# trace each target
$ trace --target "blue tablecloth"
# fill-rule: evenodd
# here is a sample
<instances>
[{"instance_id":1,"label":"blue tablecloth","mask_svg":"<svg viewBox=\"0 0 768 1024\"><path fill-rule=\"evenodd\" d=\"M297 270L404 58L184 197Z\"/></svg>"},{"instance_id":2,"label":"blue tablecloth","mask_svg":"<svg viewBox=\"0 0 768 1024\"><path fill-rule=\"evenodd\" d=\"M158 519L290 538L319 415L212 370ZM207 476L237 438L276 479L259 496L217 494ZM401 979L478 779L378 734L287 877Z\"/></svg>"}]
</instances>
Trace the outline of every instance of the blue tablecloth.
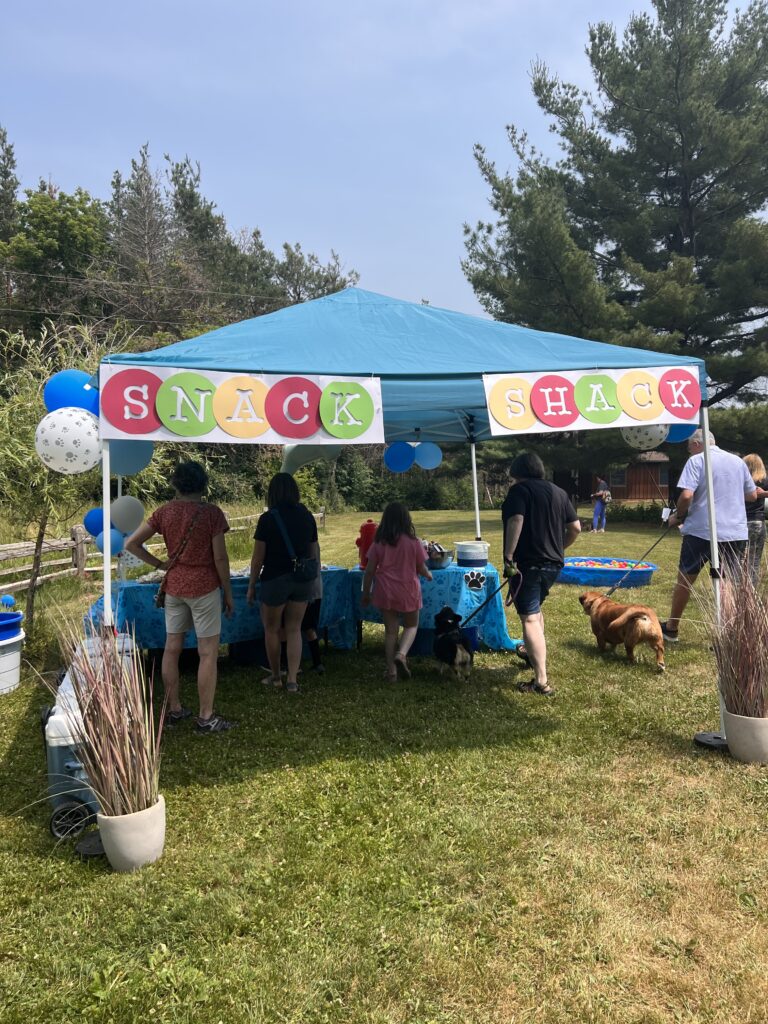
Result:
<instances>
[{"instance_id":1,"label":"blue tablecloth","mask_svg":"<svg viewBox=\"0 0 768 1024\"><path fill-rule=\"evenodd\" d=\"M495 567L489 564L481 569L469 569L453 564L446 568L433 571L432 581L421 578L423 606L419 617L419 629L434 630L434 615L445 606L449 606L465 620L499 587L501 581ZM511 639L508 633L502 594L498 592L481 611L469 622L470 627L478 626L480 638L487 647L494 650L513 650L520 643ZM359 620L381 622L380 612L372 606L363 609L360 603L364 571L358 568L349 571L349 582L352 603Z\"/></svg>"},{"instance_id":2,"label":"blue tablecloth","mask_svg":"<svg viewBox=\"0 0 768 1024\"><path fill-rule=\"evenodd\" d=\"M154 598L159 584L127 582L116 585L113 595L113 617L118 630L133 629L138 647L145 649L162 648L166 638L164 611L155 607ZM319 626L320 630L328 629L330 641L334 646L345 649L354 648L356 640L356 618L348 578L348 570L338 567L329 567L322 570L323 594ZM233 577L232 582L235 611L233 618L222 617L221 644L263 637L263 631L258 604L249 607L246 600L248 577ZM103 614L103 599L99 599L91 608L88 617L92 623L99 624ZM185 634L184 647L195 647L197 642L192 631Z\"/></svg>"}]
</instances>

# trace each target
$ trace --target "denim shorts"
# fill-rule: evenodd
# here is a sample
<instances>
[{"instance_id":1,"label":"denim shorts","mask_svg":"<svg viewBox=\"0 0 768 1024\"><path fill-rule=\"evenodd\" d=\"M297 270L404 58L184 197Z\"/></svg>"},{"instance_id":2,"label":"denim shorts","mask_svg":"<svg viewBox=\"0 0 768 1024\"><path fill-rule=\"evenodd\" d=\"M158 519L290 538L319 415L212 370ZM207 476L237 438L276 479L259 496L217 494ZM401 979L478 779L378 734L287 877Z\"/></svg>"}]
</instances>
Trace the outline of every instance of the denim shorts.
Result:
<instances>
[{"instance_id":1,"label":"denim shorts","mask_svg":"<svg viewBox=\"0 0 768 1024\"><path fill-rule=\"evenodd\" d=\"M679 564L680 571L687 576L695 576L710 561L711 553L710 541L691 535L683 535ZM721 568L732 576L739 576L747 545L746 539L738 541L722 541L718 543L718 550Z\"/></svg>"},{"instance_id":2,"label":"denim shorts","mask_svg":"<svg viewBox=\"0 0 768 1024\"><path fill-rule=\"evenodd\" d=\"M561 571L559 567L552 565L534 566L521 570L522 580L514 600L515 607L519 615L528 615L538 613L551 588Z\"/></svg>"}]
</instances>

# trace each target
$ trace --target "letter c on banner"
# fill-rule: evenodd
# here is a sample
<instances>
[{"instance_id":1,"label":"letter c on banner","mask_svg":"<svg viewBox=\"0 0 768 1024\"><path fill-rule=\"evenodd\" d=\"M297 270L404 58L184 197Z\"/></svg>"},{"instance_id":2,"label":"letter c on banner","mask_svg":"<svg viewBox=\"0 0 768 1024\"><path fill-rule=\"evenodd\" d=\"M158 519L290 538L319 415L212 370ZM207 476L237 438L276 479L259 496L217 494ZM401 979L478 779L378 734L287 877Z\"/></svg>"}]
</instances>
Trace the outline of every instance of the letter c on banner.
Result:
<instances>
[{"instance_id":1,"label":"letter c on banner","mask_svg":"<svg viewBox=\"0 0 768 1024\"><path fill-rule=\"evenodd\" d=\"M314 382L302 377L288 377L278 382L269 390L265 402L266 416L272 429L282 436L294 439L305 439L315 434L320 428L319 406L322 392Z\"/></svg>"},{"instance_id":2,"label":"letter c on banner","mask_svg":"<svg viewBox=\"0 0 768 1024\"><path fill-rule=\"evenodd\" d=\"M656 419L663 411L663 406L659 394L659 387L657 379L649 373L640 370L636 370L623 374L617 384L617 395L624 413L634 419L643 421Z\"/></svg>"},{"instance_id":3,"label":"letter c on banner","mask_svg":"<svg viewBox=\"0 0 768 1024\"><path fill-rule=\"evenodd\" d=\"M110 378L101 390L100 399L101 413L110 424L123 432L137 435L150 433L162 425L156 411L156 397L162 382L160 378L147 370L132 368L117 373Z\"/></svg>"}]
</instances>

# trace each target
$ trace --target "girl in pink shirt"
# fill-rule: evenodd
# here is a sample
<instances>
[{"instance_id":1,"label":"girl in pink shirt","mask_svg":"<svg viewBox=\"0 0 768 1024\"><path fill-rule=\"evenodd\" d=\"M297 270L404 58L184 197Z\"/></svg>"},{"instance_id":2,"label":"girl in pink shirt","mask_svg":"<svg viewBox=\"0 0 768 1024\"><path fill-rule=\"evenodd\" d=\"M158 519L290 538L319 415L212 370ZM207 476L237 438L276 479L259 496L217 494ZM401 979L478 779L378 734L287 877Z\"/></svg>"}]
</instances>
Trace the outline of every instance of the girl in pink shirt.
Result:
<instances>
[{"instance_id":1,"label":"girl in pink shirt","mask_svg":"<svg viewBox=\"0 0 768 1024\"><path fill-rule=\"evenodd\" d=\"M403 504L395 502L387 505L367 555L368 561L363 583L362 605L367 608L372 602L381 612L385 628L386 679L393 682L399 677L408 678L411 674L407 664L407 655L415 639L422 600L419 575L431 581L432 577L425 564L426 554L423 547L416 537L410 514ZM399 624L402 617L403 631L398 645Z\"/></svg>"}]
</instances>

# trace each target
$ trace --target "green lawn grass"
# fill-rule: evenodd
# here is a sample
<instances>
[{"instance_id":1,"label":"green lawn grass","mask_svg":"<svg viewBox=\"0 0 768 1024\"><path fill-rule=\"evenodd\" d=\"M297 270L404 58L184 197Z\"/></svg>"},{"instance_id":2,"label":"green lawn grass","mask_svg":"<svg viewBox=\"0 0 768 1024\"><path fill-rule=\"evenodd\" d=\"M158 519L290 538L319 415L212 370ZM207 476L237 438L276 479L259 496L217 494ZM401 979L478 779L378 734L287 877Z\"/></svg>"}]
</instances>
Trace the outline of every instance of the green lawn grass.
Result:
<instances>
[{"instance_id":1,"label":"green lawn grass","mask_svg":"<svg viewBox=\"0 0 768 1024\"><path fill-rule=\"evenodd\" d=\"M632 667L620 655L599 656L574 588L557 586L546 605L554 701L517 693L518 661L507 654L481 653L470 683L441 682L430 661L415 662L412 682L384 684L382 633L369 626L361 652L328 652L326 677L309 678L297 699L262 690L256 674L222 665L218 706L241 723L231 734L204 738L182 728L166 737L162 776L169 817L163 860L134 876L113 875L104 862L81 863L47 832L46 775L38 717L47 696L30 672L17 692L0 698L0 1015L4 1024L44 1022L328 1022L434 1024L477 1022L759 1022L768 1013L768 845L766 772L693 747L694 731L718 726L714 671L706 643L690 618L683 622L680 647L668 650L666 676L656 675L650 650ZM573 552L628 557L641 556L656 534L650 528L610 528L608 534L582 537ZM649 589L622 592L667 611L680 541L670 536L651 556L661 567ZM361 514L332 517L321 540L324 561L351 565ZM447 542L475 535L471 516L445 512L415 514L419 534ZM58 599L69 615L82 614L90 596L70 582L40 598L49 611ZM498 514L484 513L484 530L497 565L501 556ZM245 561L250 543L243 536L232 543L234 561Z\"/></svg>"}]
</instances>

